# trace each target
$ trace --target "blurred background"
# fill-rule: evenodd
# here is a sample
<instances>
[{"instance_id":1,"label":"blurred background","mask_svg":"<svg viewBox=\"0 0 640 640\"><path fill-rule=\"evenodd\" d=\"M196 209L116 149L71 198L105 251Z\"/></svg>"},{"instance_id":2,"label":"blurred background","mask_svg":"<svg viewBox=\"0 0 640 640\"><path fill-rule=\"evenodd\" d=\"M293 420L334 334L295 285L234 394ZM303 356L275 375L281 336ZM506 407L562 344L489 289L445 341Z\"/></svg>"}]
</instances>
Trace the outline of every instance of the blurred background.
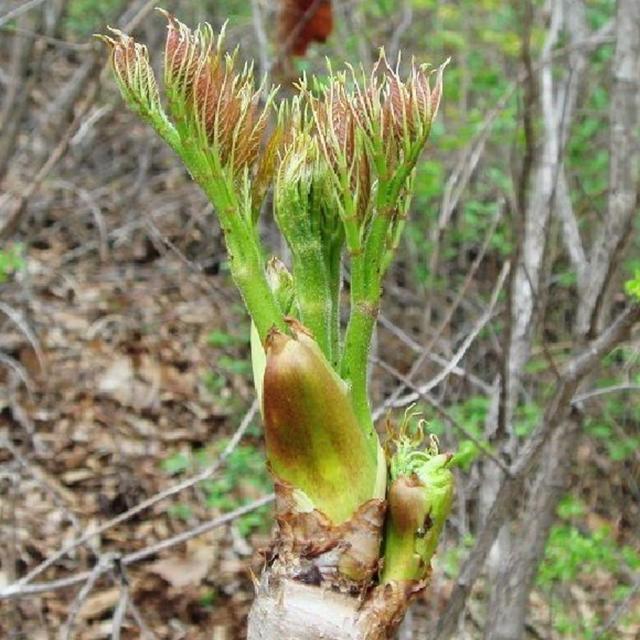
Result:
<instances>
[{"instance_id":1,"label":"blurred background","mask_svg":"<svg viewBox=\"0 0 640 640\"><path fill-rule=\"evenodd\" d=\"M70 542L197 473L203 478L88 538L32 577L35 584L82 575L85 579L0 601L1 638L147 638L240 639L271 527L270 506L262 506L185 542L132 560L131 555L270 494L248 358L249 323L229 276L221 235L210 205L170 150L123 105L107 65L108 51L91 36L116 25L146 44L160 79L165 20L144 0L0 0L0 589L27 574ZM293 77L351 63L372 67L381 46L405 71L412 59L437 65L450 57L441 109L414 183L416 192L401 249L387 279L372 368L373 403L381 422L415 404L444 448L468 453L429 589L418 600L401 631L401 638L432 638L508 465L517 460L534 429L545 421L560 371L572 353L622 312L640 267L637 207L639 39L633 0L332 0L332 22L305 43L305 56L291 55L306 27L283 31L283 12L293 11L294 0L166 0L161 4L189 26L206 19L217 29L227 20L228 43L289 94ZM594 365L572 401L573 410L509 511L499 540L456 618L456 638L640 638L640 341L633 334ZM273 252L283 253L269 213L260 224ZM507 599L517 632L493 614ZM622 215L612 202L615 194L631 195ZM628 86L626 95L615 82L623 71ZM519 577L504 595L505 575ZM317 7L308 2L307 27Z\"/></svg>"}]
</instances>

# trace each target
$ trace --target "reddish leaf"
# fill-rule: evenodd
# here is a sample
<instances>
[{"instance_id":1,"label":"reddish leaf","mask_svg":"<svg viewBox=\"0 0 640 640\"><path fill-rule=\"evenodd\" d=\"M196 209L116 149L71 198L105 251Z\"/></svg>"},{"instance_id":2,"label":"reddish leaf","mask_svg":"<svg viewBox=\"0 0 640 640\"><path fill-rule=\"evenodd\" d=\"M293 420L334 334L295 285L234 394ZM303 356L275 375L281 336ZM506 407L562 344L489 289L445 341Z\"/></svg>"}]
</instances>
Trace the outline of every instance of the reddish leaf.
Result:
<instances>
[{"instance_id":1,"label":"reddish leaf","mask_svg":"<svg viewBox=\"0 0 640 640\"><path fill-rule=\"evenodd\" d=\"M330 0L281 0L279 19L279 30L281 41L286 43L287 51L298 56L305 55L309 45L314 42L325 42L333 30L333 19L332 8Z\"/></svg>"}]
</instances>

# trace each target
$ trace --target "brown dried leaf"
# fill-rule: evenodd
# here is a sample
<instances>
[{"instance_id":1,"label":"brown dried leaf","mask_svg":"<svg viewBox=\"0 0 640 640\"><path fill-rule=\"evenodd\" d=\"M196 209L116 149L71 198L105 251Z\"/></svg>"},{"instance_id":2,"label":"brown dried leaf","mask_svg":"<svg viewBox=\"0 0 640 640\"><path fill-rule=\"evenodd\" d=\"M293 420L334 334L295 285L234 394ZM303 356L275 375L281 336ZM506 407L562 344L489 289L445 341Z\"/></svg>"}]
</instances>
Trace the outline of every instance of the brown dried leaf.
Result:
<instances>
[{"instance_id":1,"label":"brown dried leaf","mask_svg":"<svg viewBox=\"0 0 640 640\"><path fill-rule=\"evenodd\" d=\"M187 542L185 554L181 557L175 556L155 562L149 566L149 570L161 577L174 587L181 588L190 585L199 585L207 576L215 560L215 548L209 541L198 539Z\"/></svg>"},{"instance_id":2,"label":"brown dried leaf","mask_svg":"<svg viewBox=\"0 0 640 640\"><path fill-rule=\"evenodd\" d=\"M78 617L86 620L96 618L109 611L115 607L120 597L120 587L114 587L104 591L98 591L90 595L83 604L79 612Z\"/></svg>"}]
</instances>

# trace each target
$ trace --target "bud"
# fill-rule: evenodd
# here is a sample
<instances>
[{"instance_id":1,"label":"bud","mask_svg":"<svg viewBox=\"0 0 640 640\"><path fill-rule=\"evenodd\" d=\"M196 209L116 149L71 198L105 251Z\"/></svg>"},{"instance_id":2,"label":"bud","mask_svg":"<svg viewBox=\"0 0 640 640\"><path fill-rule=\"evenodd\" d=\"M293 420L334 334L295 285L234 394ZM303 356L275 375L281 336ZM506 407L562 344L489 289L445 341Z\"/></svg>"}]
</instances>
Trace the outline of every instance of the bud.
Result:
<instances>
[{"instance_id":1,"label":"bud","mask_svg":"<svg viewBox=\"0 0 640 640\"><path fill-rule=\"evenodd\" d=\"M385 122L391 133L396 137L400 139L408 133L413 133L414 129L410 104L410 94L408 89L394 70L390 68L385 59L387 70L387 82L386 95L384 104Z\"/></svg>"},{"instance_id":2,"label":"bud","mask_svg":"<svg viewBox=\"0 0 640 640\"><path fill-rule=\"evenodd\" d=\"M437 548L438 540L450 511L453 497L454 479L450 470L452 454L439 454L437 440L433 437L427 450L420 449L423 438L422 424L418 424L418 433L413 436L408 435L407 424L409 418L405 417L405 421L393 438L392 446L395 450L389 462L391 484L388 494L388 515L385 539L383 583L395 580L423 580L428 576L431 559Z\"/></svg>"},{"instance_id":3,"label":"bud","mask_svg":"<svg viewBox=\"0 0 640 640\"><path fill-rule=\"evenodd\" d=\"M263 409L267 457L272 471L276 477L290 484L307 497L313 507L326 515L335 524L339 524L351 517L362 504L376 496L377 474L377 461L354 414L346 385L337 375L308 331L295 320L289 320L293 338L273 329L266 341L267 362L264 377Z\"/></svg>"},{"instance_id":4,"label":"bud","mask_svg":"<svg viewBox=\"0 0 640 640\"><path fill-rule=\"evenodd\" d=\"M286 266L279 258L273 256L267 263L266 272L268 284L284 317L291 312L295 295L293 278ZM260 409L262 410L263 386L264 373L266 365L266 354L255 323L252 321L250 333L251 362L255 389Z\"/></svg>"},{"instance_id":5,"label":"bud","mask_svg":"<svg viewBox=\"0 0 640 640\"><path fill-rule=\"evenodd\" d=\"M293 123L279 158L279 166L275 177L274 196L276 221L292 252L294 259L302 259L315 249L320 254L327 236L331 236L341 224L335 210L327 207L330 196L328 189L328 169L320 154L317 137L310 132L308 123Z\"/></svg>"},{"instance_id":6,"label":"bud","mask_svg":"<svg viewBox=\"0 0 640 640\"><path fill-rule=\"evenodd\" d=\"M291 311L294 299L294 282L293 277L283 262L277 256L272 256L267 263L266 269L268 282L270 287L273 292L283 314L288 315Z\"/></svg>"},{"instance_id":7,"label":"bud","mask_svg":"<svg viewBox=\"0 0 640 640\"><path fill-rule=\"evenodd\" d=\"M116 29L109 28L115 38L102 35L96 36L111 48L111 64L119 87L124 99L132 109L147 119L163 114L157 84L149 62L148 50L145 46L135 42L133 38Z\"/></svg>"},{"instance_id":8,"label":"bud","mask_svg":"<svg viewBox=\"0 0 640 640\"><path fill-rule=\"evenodd\" d=\"M251 194L253 210L252 209L253 222L256 223L259 216L261 207L267 192L271 185L274 177L278 158L278 153L283 143L284 135L284 129L280 122L279 122L269 139L260 157L252 184L252 190Z\"/></svg>"},{"instance_id":9,"label":"bud","mask_svg":"<svg viewBox=\"0 0 640 640\"><path fill-rule=\"evenodd\" d=\"M443 74L444 70L449 63L450 59L448 59L435 71L436 79L435 86L431 90L429 80L434 71L428 71L427 67L423 65L417 68L414 63L412 70L411 85L412 89L412 108L416 117L424 122L433 121L437 114L442 94L443 82Z\"/></svg>"},{"instance_id":10,"label":"bud","mask_svg":"<svg viewBox=\"0 0 640 640\"><path fill-rule=\"evenodd\" d=\"M342 166L350 162L354 155L355 133L355 121L350 104L350 97L346 94L343 76L331 77L329 84L324 91L323 100L311 99L314 118L323 150L329 163L333 166Z\"/></svg>"},{"instance_id":11,"label":"bud","mask_svg":"<svg viewBox=\"0 0 640 640\"><path fill-rule=\"evenodd\" d=\"M343 225L331 189L331 177L330 170L318 147L318 139L310 130L310 121L304 121L303 126L294 126L280 158L280 165L276 175L274 191L275 216L278 225L291 250L293 272L296 289L296 300L301 321L309 328L323 352L332 362L337 355L332 352L336 344L332 339L333 324L332 319L333 299L331 285L338 281L340 253L344 240Z\"/></svg>"},{"instance_id":12,"label":"bud","mask_svg":"<svg viewBox=\"0 0 640 640\"><path fill-rule=\"evenodd\" d=\"M384 118L383 105L383 91L384 85L379 74L379 70L385 59L383 50L374 66L370 75L366 77L363 70L359 79L356 74L355 69L351 69L354 91L350 104L352 114L358 126L374 145L380 142L383 134L383 122Z\"/></svg>"},{"instance_id":13,"label":"bud","mask_svg":"<svg viewBox=\"0 0 640 640\"><path fill-rule=\"evenodd\" d=\"M180 96L186 101L192 94L199 61L203 54L208 57L213 45L213 35L208 25L202 26L195 35L186 25L179 21L171 14L163 9L158 8L157 11L167 19L167 36L165 41L164 72L164 83L170 99Z\"/></svg>"},{"instance_id":14,"label":"bud","mask_svg":"<svg viewBox=\"0 0 640 640\"><path fill-rule=\"evenodd\" d=\"M442 76L448 60L438 68L435 87L431 89L429 80L431 73L426 65L418 66L413 63L408 80L403 81L398 73L399 59L395 69L390 66L382 50L370 76L358 75L352 69L353 93L349 100L351 112L359 130L367 140L367 147L372 157L372 165L381 180L388 182L396 171L400 172L404 181L415 165L428 137L432 122L437 112L442 92Z\"/></svg>"},{"instance_id":15,"label":"bud","mask_svg":"<svg viewBox=\"0 0 640 640\"><path fill-rule=\"evenodd\" d=\"M224 30L216 37L210 25L206 23L202 24L193 32L168 12L162 11L168 21L165 48L165 83L170 109L184 137L200 140L203 146L212 148L222 166L228 169L235 175L242 174L245 168L253 168L259 156L260 147L267 122L268 109L274 94L267 96L265 106L260 105L264 87L254 88L253 66L246 66L240 72L235 69L236 54L223 54Z\"/></svg>"},{"instance_id":16,"label":"bud","mask_svg":"<svg viewBox=\"0 0 640 640\"><path fill-rule=\"evenodd\" d=\"M402 81L397 71L391 68L385 60L386 70L386 88L384 104L385 120L388 124L389 129L401 145L407 147L411 144L424 145L429 134L432 122L437 113L442 93L442 82L443 72L449 61L449 59L437 69L435 86L432 91L430 84L430 77L432 73L427 65L420 65L412 64L411 73L406 82Z\"/></svg>"},{"instance_id":17,"label":"bud","mask_svg":"<svg viewBox=\"0 0 640 640\"><path fill-rule=\"evenodd\" d=\"M329 84L325 89L322 101L311 99L311 106L318 135L319 144L327 163L334 173L336 178L335 183L342 192L346 189L348 193L342 193L342 198L353 202L353 212L347 212L347 216L354 213L361 227L366 223L370 200L372 183L368 155L361 136L357 129L353 108L354 97L347 94L345 88L345 76L332 76Z\"/></svg>"}]
</instances>

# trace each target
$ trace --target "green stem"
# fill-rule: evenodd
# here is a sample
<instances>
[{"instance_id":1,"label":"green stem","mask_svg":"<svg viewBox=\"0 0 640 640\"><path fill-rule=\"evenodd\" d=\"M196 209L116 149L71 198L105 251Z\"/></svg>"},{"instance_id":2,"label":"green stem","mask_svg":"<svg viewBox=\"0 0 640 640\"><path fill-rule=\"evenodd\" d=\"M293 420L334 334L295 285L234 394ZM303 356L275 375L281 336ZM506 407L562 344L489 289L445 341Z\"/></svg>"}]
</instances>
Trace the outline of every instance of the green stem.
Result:
<instances>
[{"instance_id":1,"label":"green stem","mask_svg":"<svg viewBox=\"0 0 640 640\"><path fill-rule=\"evenodd\" d=\"M174 130L165 130L163 137L180 156L193 178L201 187L211 203L215 206L228 250L230 268L233 279L239 290L263 343L272 326L286 332L286 325L274 295L270 288L266 277L265 264L258 237L250 222L251 217L243 214L243 204L239 201L232 185L215 152L206 153L196 141L188 137L188 129L183 126L179 141ZM162 133L156 125L156 130Z\"/></svg>"},{"instance_id":2,"label":"green stem","mask_svg":"<svg viewBox=\"0 0 640 640\"><path fill-rule=\"evenodd\" d=\"M327 255L327 266L331 308L330 309L329 325L330 341L332 355L331 362L335 369L340 363L340 299L342 283L341 270L341 254L342 246L339 245L328 250Z\"/></svg>"},{"instance_id":3,"label":"green stem","mask_svg":"<svg viewBox=\"0 0 640 640\"><path fill-rule=\"evenodd\" d=\"M382 584L387 584L393 581L415 580L420 578L420 556L416 553L414 537L397 531L389 518L385 533L384 542L384 561L381 579Z\"/></svg>"},{"instance_id":4,"label":"green stem","mask_svg":"<svg viewBox=\"0 0 640 640\"><path fill-rule=\"evenodd\" d=\"M225 241L228 249L230 269L234 282L240 291L246 306L256 327L261 340L264 343L268 333L274 326L283 331L287 330L280 308L269 286L264 269L264 261L260 249L252 237L251 231L246 228L245 220L240 217L240 212L236 211L234 215L228 216L230 224L224 226Z\"/></svg>"},{"instance_id":5,"label":"green stem","mask_svg":"<svg viewBox=\"0 0 640 640\"><path fill-rule=\"evenodd\" d=\"M276 299L268 283L265 270L265 264L258 238L250 224L249 218L242 214L241 205L233 195L228 185L214 179L198 181L216 208L228 252L230 269L232 277L242 296L249 313L256 326L260 339L264 343L268 333L274 326L282 331L286 331L286 324Z\"/></svg>"},{"instance_id":6,"label":"green stem","mask_svg":"<svg viewBox=\"0 0 640 640\"><path fill-rule=\"evenodd\" d=\"M351 290L351 312L345 336L343 355L341 370L343 377L351 386L353 404L361 425L374 442L375 441L373 424L368 395L368 361L373 333L378 315L383 274L383 266L389 229L392 220L391 213L392 209L387 201L389 190L389 182L381 179L376 204L376 210L362 249L352 253Z\"/></svg>"},{"instance_id":7,"label":"green stem","mask_svg":"<svg viewBox=\"0 0 640 640\"><path fill-rule=\"evenodd\" d=\"M293 267L294 285L302 323L311 331L316 341L329 361L333 362L331 335L331 300L329 280L319 241L310 239L291 246L293 254Z\"/></svg>"},{"instance_id":8,"label":"green stem","mask_svg":"<svg viewBox=\"0 0 640 640\"><path fill-rule=\"evenodd\" d=\"M368 306L365 300L355 301L352 294L351 313L345 336L341 369L342 376L350 385L352 402L359 424L364 431L373 449L377 448L377 437L374 429L368 394L368 358L370 350L370 346L377 315L377 309Z\"/></svg>"},{"instance_id":9,"label":"green stem","mask_svg":"<svg viewBox=\"0 0 640 640\"><path fill-rule=\"evenodd\" d=\"M360 252L352 255L351 266L351 311L345 335L341 365L341 375L350 386L353 406L360 425L373 448L377 448L377 438L375 433L369 401L368 386L368 360L373 332L377 318L379 298L369 296L367 289L367 266L364 259L364 254Z\"/></svg>"}]
</instances>

